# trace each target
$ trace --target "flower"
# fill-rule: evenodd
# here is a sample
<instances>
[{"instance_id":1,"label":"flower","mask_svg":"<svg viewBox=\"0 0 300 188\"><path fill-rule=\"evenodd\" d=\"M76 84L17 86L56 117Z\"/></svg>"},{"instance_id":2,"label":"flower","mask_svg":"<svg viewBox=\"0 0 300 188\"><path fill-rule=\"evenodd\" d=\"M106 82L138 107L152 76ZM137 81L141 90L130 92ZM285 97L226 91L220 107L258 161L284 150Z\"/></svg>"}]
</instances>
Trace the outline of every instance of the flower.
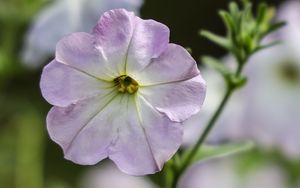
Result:
<instances>
[{"instance_id":1,"label":"flower","mask_svg":"<svg viewBox=\"0 0 300 188\"><path fill-rule=\"evenodd\" d=\"M138 188L158 188L150 180L145 177L136 177L127 175L119 171L114 165L110 164L105 164L104 166L98 167L92 169L87 171L83 176L80 182L80 187L85 188Z\"/></svg>"},{"instance_id":2,"label":"flower","mask_svg":"<svg viewBox=\"0 0 300 188\"><path fill-rule=\"evenodd\" d=\"M241 162L236 158L217 158L204 161L202 161L195 164L190 167L184 174L181 178L179 182L178 188L244 188L250 188L265 187L280 188L287 187L288 183L286 175L282 169L276 164L271 162L267 163L258 163L261 165L253 166L246 166L246 168L244 164L242 171L238 163Z\"/></svg>"},{"instance_id":3,"label":"flower","mask_svg":"<svg viewBox=\"0 0 300 188\"><path fill-rule=\"evenodd\" d=\"M153 20L144 20L123 9L115 9L107 12L101 17L92 34L84 33L75 33L65 37L57 43L56 58L44 68L40 83L43 96L48 102L54 106L50 111L47 118L47 127L51 138L62 147L66 158L76 163L86 165L92 165L107 157L114 161L122 171L132 175L140 175L149 174L161 170L163 163L172 157L179 147L182 141L182 122L199 111L204 100L206 87L195 62L188 52L183 48L175 44L169 44L169 31L168 27Z\"/></svg>"},{"instance_id":4,"label":"flower","mask_svg":"<svg viewBox=\"0 0 300 188\"><path fill-rule=\"evenodd\" d=\"M39 13L30 27L25 39L25 45L21 54L23 62L29 67L39 67L54 54L56 43L64 36L73 32L82 31L89 32L97 21L100 15L105 11L116 8L125 8L134 11L138 13L143 1L144 0L56 0L49 6L44 9Z\"/></svg>"},{"instance_id":5,"label":"flower","mask_svg":"<svg viewBox=\"0 0 300 188\"><path fill-rule=\"evenodd\" d=\"M259 54L250 61L246 71L249 81L248 85L245 89L244 98L245 96L244 105L245 109L244 111L243 128L247 136L253 139L263 147L269 149L277 148L285 153L288 157L295 158L299 158L300 154L300 136L299 138L300 129L299 125L300 119L299 115L300 107L300 52L299 47L300 39L300 35L299 31L300 27L299 21L300 17L300 1L287 1L279 10L278 19L287 21L288 25L273 37L283 42L278 45Z\"/></svg>"}]
</instances>

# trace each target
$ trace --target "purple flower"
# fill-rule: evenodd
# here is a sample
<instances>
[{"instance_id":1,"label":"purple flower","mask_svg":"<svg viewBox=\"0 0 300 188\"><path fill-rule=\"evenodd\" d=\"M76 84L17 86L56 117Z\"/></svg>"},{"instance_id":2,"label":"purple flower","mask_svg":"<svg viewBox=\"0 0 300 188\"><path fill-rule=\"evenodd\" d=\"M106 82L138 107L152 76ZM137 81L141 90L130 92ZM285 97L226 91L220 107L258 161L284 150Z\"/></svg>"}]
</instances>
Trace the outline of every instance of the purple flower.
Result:
<instances>
[{"instance_id":1,"label":"purple flower","mask_svg":"<svg viewBox=\"0 0 300 188\"><path fill-rule=\"evenodd\" d=\"M185 49L175 44L169 44L169 29L164 25L153 20L144 20L123 9L115 9L107 12L101 17L92 34L84 33L75 33L64 38L57 44L56 53L56 58L44 68L41 80L41 88L44 98L54 106L49 113L47 119L47 127L51 138L62 147L66 158L76 163L86 165L92 165L108 157L117 164L122 171L132 175L141 175L153 173L162 169L163 163L170 159L181 145L183 132L181 123L192 115L197 113L200 109L205 97L206 87L194 60Z\"/></svg>"},{"instance_id":2,"label":"purple flower","mask_svg":"<svg viewBox=\"0 0 300 188\"><path fill-rule=\"evenodd\" d=\"M279 8L278 15L278 19L287 21L287 25L273 37L281 41L281 44L276 46L261 53L252 59L245 72L249 79L248 86L245 90L244 98L248 99L244 101L245 113L243 129L247 136L255 140L259 145L268 150L275 149L282 151L289 159L299 159L300 153L300 139L299 135L300 131L300 118L299 114L300 108L300 99L299 101L300 92L300 32L299 34L300 26L299 22L300 16L300 1L287 1Z\"/></svg>"}]
</instances>

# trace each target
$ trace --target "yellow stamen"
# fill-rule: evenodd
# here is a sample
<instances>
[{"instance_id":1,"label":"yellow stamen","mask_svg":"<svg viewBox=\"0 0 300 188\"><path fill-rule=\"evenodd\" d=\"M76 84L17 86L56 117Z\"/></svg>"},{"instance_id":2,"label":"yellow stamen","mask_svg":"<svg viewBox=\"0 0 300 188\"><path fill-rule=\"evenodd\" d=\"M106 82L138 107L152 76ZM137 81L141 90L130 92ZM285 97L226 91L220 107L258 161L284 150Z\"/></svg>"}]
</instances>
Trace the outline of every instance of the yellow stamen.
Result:
<instances>
[{"instance_id":1,"label":"yellow stamen","mask_svg":"<svg viewBox=\"0 0 300 188\"><path fill-rule=\"evenodd\" d=\"M118 91L124 93L126 92L130 94L134 94L138 89L139 85L138 84L135 80L130 77L126 75L121 75L123 76L120 76L114 79L114 82L119 86Z\"/></svg>"}]
</instances>

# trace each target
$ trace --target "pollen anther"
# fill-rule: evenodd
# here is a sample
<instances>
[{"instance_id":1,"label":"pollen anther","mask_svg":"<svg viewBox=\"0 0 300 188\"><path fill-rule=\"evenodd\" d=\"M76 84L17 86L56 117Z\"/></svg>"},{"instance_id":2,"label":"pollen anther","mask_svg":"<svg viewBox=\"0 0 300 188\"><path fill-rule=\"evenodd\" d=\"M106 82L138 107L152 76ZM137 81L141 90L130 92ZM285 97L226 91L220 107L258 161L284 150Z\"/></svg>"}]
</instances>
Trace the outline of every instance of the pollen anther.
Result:
<instances>
[{"instance_id":1,"label":"pollen anther","mask_svg":"<svg viewBox=\"0 0 300 188\"><path fill-rule=\"evenodd\" d=\"M114 79L114 82L119 86L118 91L124 93L126 92L130 94L134 94L138 89L139 85L138 85L137 81L136 81L130 77L126 75L121 75L123 76L120 76Z\"/></svg>"}]
</instances>

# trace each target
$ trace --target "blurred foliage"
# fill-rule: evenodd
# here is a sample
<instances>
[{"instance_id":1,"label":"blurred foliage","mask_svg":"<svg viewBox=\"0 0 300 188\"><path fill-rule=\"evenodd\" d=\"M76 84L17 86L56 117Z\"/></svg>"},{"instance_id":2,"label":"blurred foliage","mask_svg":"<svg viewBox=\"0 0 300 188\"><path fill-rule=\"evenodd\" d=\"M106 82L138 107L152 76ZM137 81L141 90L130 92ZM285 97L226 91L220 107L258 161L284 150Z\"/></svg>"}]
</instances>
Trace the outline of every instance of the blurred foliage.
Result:
<instances>
[{"instance_id":1,"label":"blurred foliage","mask_svg":"<svg viewBox=\"0 0 300 188\"><path fill-rule=\"evenodd\" d=\"M261 42L267 35L281 28L285 25L285 22L277 22L273 23L272 21L275 15L275 9L272 7L268 7L268 5L264 3L259 4L256 15L253 14L252 5L248 0L244 0L241 10L239 6L236 2L229 3L229 11L221 10L219 14L223 20L225 26L227 30L227 36L223 37L215 34L209 31L203 31L199 34L213 42L219 46L224 48L232 54L236 59L239 64L246 62L249 57L255 53L263 49L271 46L277 43L277 42L265 45L266 44L262 45Z\"/></svg>"},{"instance_id":2,"label":"blurred foliage","mask_svg":"<svg viewBox=\"0 0 300 188\"><path fill-rule=\"evenodd\" d=\"M0 1L0 22L1 26L0 33L0 77L1 81L6 78L11 77L20 72L20 68L21 66L19 62L19 51L22 46L24 32L28 26L28 23L30 23L33 17L41 7L49 1L43 0L6 0L4 1Z\"/></svg>"},{"instance_id":3,"label":"blurred foliage","mask_svg":"<svg viewBox=\"0 0 300 188\"><path fill-rule=\"evenodd\" d=\"M50 107L42 98L39 89L39 82L41 69L33 70L29 70L23 67L19 54L23 44L25 34L36 14L44 7L52 2L49 0L0 0L0 108L0 187L7 188L72 188L76 187L80 176L88 167L79 166L63 159L63 154L59 147L49 139L46 132L45 121L46 114ZM172 33L171 41L193 48L193 55L196 59L203 54L213 54L220 56L224 51L217 49L211 44L197 36L197 31L201 28L205 28L220 31L220 35L225 33L216 13L218 9L225 8L229 1L207 0L192 0L185 2L178 0L147 0L141 12L143 17L155 19L169 25ZM291 161L286 159L280 152L274 151L270 152L255 150L244 155L244 158L239 165L242 171L246 171L252 166L258 165L260 161L272 160L281 165L290 179L291 184L299 180L300 174L300 160ZM273 1L271 2L277 3L280 1Z\"/></svg>"}]
</instances>

